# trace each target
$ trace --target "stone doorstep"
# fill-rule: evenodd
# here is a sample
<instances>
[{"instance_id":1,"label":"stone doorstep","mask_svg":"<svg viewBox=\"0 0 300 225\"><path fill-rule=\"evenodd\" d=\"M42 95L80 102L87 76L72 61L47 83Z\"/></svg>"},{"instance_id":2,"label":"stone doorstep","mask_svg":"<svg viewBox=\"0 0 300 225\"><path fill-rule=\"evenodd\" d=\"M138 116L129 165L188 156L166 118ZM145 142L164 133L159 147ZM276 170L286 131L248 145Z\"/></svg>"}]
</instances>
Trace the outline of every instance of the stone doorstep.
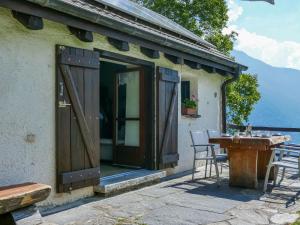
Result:
<instances>
[{"instance_id":1,"label":"stone doorstep","mask_svg":"<svg viewBox=\"0 0 300 225\"><path fill-rule=\"evenodd\" d=\"M116 175L105 177L100 179L100 183L98 186L94 186L94 192L102 195L109 196L140 188L154 184L159 182L162 178L166 177L166 171L141 170L136 170L138 171L134 171L122 173Z\"/></svg>"}]
</instances>

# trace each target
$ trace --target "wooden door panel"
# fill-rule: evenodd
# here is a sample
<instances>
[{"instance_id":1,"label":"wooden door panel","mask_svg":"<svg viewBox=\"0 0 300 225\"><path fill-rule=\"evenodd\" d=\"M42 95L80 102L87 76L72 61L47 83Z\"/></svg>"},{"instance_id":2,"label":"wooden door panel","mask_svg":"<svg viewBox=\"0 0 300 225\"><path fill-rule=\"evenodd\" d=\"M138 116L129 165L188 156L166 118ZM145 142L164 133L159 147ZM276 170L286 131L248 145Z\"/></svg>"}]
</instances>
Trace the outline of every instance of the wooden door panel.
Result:
<instances>
[{"instance_id":1,"label":"wooden door panel","mask_svg":"<svg viewBox=\"0 0 300 225\"><path fill-rule=\"evenodd\" d=\"M100 175L99 162L100 164L99 153L99 121L98 117L99 111L99 55L93 51L62 46L58 46L57 49L57 139L57 188L58 192L64 192L98 183Z\"/></svg>"},{"instance_id":2,"label":"wooden door panel","mask_svg":"<svg viewBox=\"0 0 300 225\"><path fill-rule=\"evenodd\" d=\"M72 185L68 184L62 185L61 182L61 173L72 171L71 164L72 166L71 159L71 141L70 143L71 135L71 129L66 129L66 127L71 127L71 112L70 108L65 108L62 110L56 110L56 160L57 168L56 175L57 191L60 192L68 191ZM61 74L60 70L57 70L57 88L56 86L57 100L56 105L61 101L70 102L68 94L65 93L65 88L63 80Z\"/></svg>"},{"instance_id":3,"label":"wooden door panel","mask_svg":"<svg viewBox=\"0 0 300 225\"><path fill-rule=\"evenodd\" d=\"M179 158L178 149L178 87L179 79L178 72L167 68L158 67L157 70L157 113L157 127L158 127L157 131L158 147L157 145L158 153L158 161L157 163L159 168L173 167L177 165L177 162Z\"/></svg>"}]
</instances>

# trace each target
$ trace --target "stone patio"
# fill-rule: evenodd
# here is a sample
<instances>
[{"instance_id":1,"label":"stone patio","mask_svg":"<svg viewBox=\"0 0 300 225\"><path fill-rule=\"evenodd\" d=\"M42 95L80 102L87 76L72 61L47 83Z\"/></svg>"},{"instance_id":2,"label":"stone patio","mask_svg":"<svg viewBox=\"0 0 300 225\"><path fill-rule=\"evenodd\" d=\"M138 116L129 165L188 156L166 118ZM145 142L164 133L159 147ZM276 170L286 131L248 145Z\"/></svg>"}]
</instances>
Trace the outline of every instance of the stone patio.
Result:
<instances>
[{"instance_id":1,"label":"stone patio","mask_svg":"<svg viewBox=\"0 0 300 225\"><path fill-rule=\"evenodd\" d=\"M64 209L64 211L53 213L55 211L43 211L44 214L54 213L49 215L44 216L44 225L48 224L67 225L117 225L184 225L207 224L224 225L228 224L237 225L260 224L289 224L297 220L300 209L300 205L298 199L300 184L295 172L288 171L288 179L282 180L282 186L273 188L272 192L264 195L261 190L252 190L248 189L232 188L228 186L228 172L226 169L222 175L221 187L217 187L215 179L200 179L201 173L196 174L198 179L193 182L191 180L191 175L186 175L181 177L168 180L156 185L108 198L95 197L79 201L68 206L54 209L59 210ZM68 210L67 207L73 207Z\"/></svg>"}]
</instances>

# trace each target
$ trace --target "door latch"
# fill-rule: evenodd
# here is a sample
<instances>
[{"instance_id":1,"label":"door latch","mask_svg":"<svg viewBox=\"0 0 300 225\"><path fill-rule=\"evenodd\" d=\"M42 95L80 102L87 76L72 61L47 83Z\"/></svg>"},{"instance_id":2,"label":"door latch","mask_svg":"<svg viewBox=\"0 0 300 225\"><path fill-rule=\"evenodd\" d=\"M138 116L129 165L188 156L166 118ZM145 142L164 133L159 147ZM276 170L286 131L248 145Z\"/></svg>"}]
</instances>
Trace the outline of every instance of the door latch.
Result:
<instances>
[{"instance_id":1,"label":"door latch","mask_svg":"<svg viewBox=\"0 0 300 225\"><path fill-rule=\"evenodd\" d=\"M61 82L59 83L60 87L60 91L59 94L61 97L64 96L64 87L63 82Z\"/></svg>"},{"instance_id":2,"label":"door latch","mask_svg":"<svg viewBox=\"0 0 300 225\"><path fill-rule=\"evenodd\" d=\"M71 104L66 102L65 100L63 101L59 101L59 106L60 108L64 108L68 106L71 106Z\"/></svg>"}]
</instances>

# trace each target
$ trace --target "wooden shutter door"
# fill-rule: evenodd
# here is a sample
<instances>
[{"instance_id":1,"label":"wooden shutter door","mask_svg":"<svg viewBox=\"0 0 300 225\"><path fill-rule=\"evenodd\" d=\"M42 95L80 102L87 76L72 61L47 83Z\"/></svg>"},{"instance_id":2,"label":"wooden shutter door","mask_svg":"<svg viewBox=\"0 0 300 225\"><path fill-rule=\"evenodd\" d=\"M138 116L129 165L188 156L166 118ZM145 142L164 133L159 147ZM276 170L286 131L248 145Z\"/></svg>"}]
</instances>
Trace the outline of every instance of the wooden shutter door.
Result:
<instances>
[{"instance_id":1,"label":"wooden shutter door","mask_svg":"<svg viewBox=\"0 0 300 225\"><path fill-rule=\"evenodd\" d=\"M84 187L98 184L100 177L100 170L99 166L100 162L99 153L100 155L99 128L99 106L100 102L99 87L99 75L99 54L93 51L63 46L57 46L57 68L56 91L56 115L57 165L57 192L65 192Z\"/></svg>"},{"instance_id":2,"label":"wooden shutter door","mask_svg":"<svg viewBox=\"0 0 300 225\"><path fill-rule=\"evenodd\" d=\"M157 70L157 120L157 126L158 160L159 158L158 167L163 168L172 167L176 166L179 158L178 149L178 89L179 77L178 72L167 68L158 67Z\"/></svg>"}]
</instances>

